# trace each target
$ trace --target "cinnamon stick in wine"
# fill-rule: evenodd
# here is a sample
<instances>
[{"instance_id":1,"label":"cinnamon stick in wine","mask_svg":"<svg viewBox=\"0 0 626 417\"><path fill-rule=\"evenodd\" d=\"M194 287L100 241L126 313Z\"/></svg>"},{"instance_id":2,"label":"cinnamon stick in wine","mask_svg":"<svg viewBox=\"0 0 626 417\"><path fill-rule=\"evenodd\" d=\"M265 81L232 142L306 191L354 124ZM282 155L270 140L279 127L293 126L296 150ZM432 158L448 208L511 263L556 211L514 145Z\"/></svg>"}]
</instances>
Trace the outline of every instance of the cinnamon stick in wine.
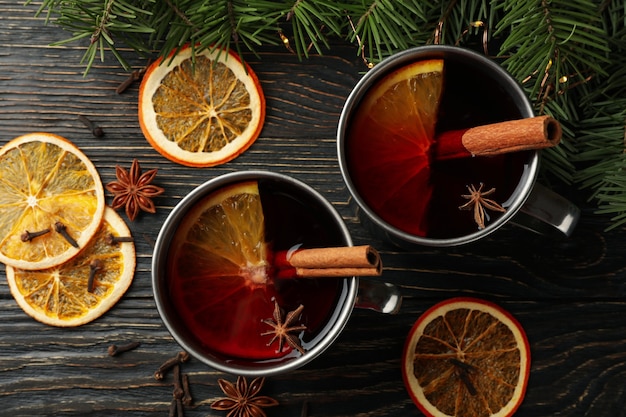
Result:
<instances>
[{"instance_id":1,"label":"cinnamon stick in wine","mask_svg":"<svg viewBox=\"0 0 626 417\"><path fill-rule=\"evenodd\" d=\"M518 151L542 149L555 146L561 141L562 130L558 121L548 115L508 121L465 129L440 133L436 138L434 146L434 159L443 160L473 156L491 156Z\"/></svg>"},{"instance_id":2,"label":"cinnamon stick in wine","mask_svg":"<svg viewBox=\"0 0 626 417\"><path fill-rule=\"evenodd\" d=\"M382 263L379 253L372 247L368 245L361 246L300 249L299 248L287 251L276 252L274 259L274 265L277 270L277 278L291 278L295 277L308 278L366 276L379 276L382 272Z\"/></svg>"}]
</instances>

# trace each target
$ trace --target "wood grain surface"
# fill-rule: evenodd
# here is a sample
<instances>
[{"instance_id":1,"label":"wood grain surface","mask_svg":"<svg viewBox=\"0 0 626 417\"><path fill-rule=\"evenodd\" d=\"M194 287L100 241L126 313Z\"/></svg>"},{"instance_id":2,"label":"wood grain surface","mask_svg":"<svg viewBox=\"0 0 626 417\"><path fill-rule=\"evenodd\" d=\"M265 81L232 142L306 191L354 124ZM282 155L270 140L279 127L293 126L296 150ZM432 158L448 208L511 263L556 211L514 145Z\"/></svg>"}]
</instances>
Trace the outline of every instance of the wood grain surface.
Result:
<instances>
[{"instance_id":1,"label":"wood grain surface","mask_svg":"<svg viewBox=\"0 0 626 417\"><path fill-rule=\"evenodd\" d=\"M482 242L452 249L400 249L380 240L360 223L340 173L336 155L335 132L342 105L365 68L352 46L335 45L326 54L301 61L282 48L264 50L259 57L246 57L260 79L267 98L267 120L259 140L238 159L218 168L196 169L179 166L158 155L144 139L137 121L137 83L120 96L114 90L128 75L110 58L83 77L82 45L48 46L69 35L35 16L39 1L26 6L16 0L0 0L0 144L27 132L45 131L61 135L75 142L95 163L105 184L114 179L115 163L127 167L136 156L144 169L159 168L155 183L167 189L164 195L156 198L157 214L144 214L129 224L137 243L137 269L133 284L123 299L102 318L76 329L60 329L40 324L26 315L11 298L2 267L0 274L0 416L166 416L172 397L171 375L158 382L151 376L160 363L180 350L160 320L152 296L150 273L152 245L166 216L178 201L198 185L222 173L251 169L265 169L288 174L309 183L331 201L349 226L355 244L371 244L380 251L385 268L381 279L399 285L405 299L400 314L392 316L356 309L340 338L320 357L294 373L268 378L262 393L276 398L281 405L268 410L268 416L299 416L304 402L308 404L308 416L345 417L420 416L403 386L399 361L408 331L422 312L437 302L460 294L492 300L512 313L526 329L531 344L532 366L527 394L517 416L626 416L626 266L624 229L604 232L609 220L594 214L574 188L561 191L584 208L582 221L569 240L549 240L512 227L504 228ZM236 379L192 360L182 366L190 378L195 405L185 408L185 416L226 415L210 409L210 403L222 394L217 384L217 378ZM107 346L140 340L142 346L119 357L107 357ZM95 139L76 117L82 113L105 129L105 137ZM146 63L125 51L135 70Z\"/></svg>"}]
</instances>

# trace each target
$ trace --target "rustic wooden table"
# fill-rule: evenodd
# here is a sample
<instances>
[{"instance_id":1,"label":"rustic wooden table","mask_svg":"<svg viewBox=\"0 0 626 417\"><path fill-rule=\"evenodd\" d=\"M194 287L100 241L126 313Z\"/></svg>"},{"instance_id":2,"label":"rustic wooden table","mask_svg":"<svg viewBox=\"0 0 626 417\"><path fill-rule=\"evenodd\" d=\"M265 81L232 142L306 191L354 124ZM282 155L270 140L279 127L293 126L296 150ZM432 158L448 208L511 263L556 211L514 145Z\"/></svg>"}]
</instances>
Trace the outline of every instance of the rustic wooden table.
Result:
<instances>
[{"instance_id":1,"label":"rustic wooden table","mask_svg":"<svg viewBox=\"0 0 626 417\"><path fill-rule=\"evenodd\" d=\"M343 103L365 68L353 49L336 46L324 56L301 61L281 48L247 58L259 76L267 98L267 120L260 138L249 151L231 163L213 169L191 169L169 162L152 149L143 137L137 122L137 84L120 96L114 90L127 76L112 59L96 65L85 78L80 60L84 49L74 44L60 48L47 45L68 35L33 16L38 4L26 6L14 0L0 0L0 143L25 133L42 130L62 135L73 141L95 162L104 183L113 180L115 163L128 167L135 156L145 169L159 168L156 183L167 190L157 201L157 215L142 215L130 225L137 242L138 261L134 282L125 297L103 317L83 327L64 329L46 326L31 319L14 303L2 271L0 281L0 415L167 416L172 396L171 380L157 381L151 376L158 365L180 349L161 322L153 300L150 279L151 247L165 218L176 203L197 185L222 173L251 169L265 169L285 173L309 183L327 197L343 216L357 244L369 243L380 249L385 267L382 279L399 285L405 299L399 316L382 315L366 310L355 310L343 334L323 356L292 374L268 378L262 393L278 399L280 406L268 410L268 416L297 416L306 401L309 416L420 416L402 384L400 357L407 333L420 314L436 302L461 294L493 300L515 315L527 331L532 353L532 368L526 397L518 416L626 416L626 270L624 229L602 232L609 222L585 207L581 222L572 239L552 241L511 227L499 231L481 243L450 249L400 250L373 237L359 224L338 167L335 148L335 130ZM194 405L185 409L185 416L225 415L210 409L210 402L222 395L216 379L228 376L192 360L183 366L191 381ZM140 348L114 359L106 355L108 345L139 340ZM104 127L105 136L97 139L77 120L81 113ZM566 188L563 193L584 207L576 190ZM143 67L144 61L129 57L135 68Z\"/></svg>"}]
</instances>

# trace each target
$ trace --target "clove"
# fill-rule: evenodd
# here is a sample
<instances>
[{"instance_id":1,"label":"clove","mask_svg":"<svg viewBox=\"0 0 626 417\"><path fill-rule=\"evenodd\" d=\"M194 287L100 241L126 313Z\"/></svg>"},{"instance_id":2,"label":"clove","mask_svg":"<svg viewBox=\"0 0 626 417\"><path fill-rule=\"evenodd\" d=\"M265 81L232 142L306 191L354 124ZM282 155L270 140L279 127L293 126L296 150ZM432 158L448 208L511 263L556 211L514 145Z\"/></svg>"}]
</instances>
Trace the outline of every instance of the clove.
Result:
<instances>
[{"instance_id":1,"label":"clove","mask_svg":"<svg viewBox=\"0 0 626 417\"><path fill-rule=\"evenodd\" d=\"M478 393L476 389L470 378L469 373L476 368L472 365L453 358L448 361L457 368L457 373L462 383L464 384L470 395L474 396Z\"/></svg>"},{"instance_id":2,"label":"clove","mask_svg":"<svg viewBox=\"0 0 626 417\"><path fill-rule=\"evenodd\" d=\"M182 401L183 405L188 406L192 405L193 401L191 394L188 374L183 374L182 377L182 385L184 393L182 399Z\"/></svg>"},{"instance_id":3,"label":"clove","mask_svg":"<svg viewBox=\"0 0 626 417\"><path fill-rule=\"evenodd\" d=\"M463 370L459 371L459 376L462 382L466 387L468 391L471 396L475 396L477 393L477 391L472 382L467 371Z\"/></svg>"},{"instance_id":4,"label":"clove","mask_svg":"<svg viewBox=\"0 0 626 417\"><path fill-rule=\"evenodd\" d=\"M24 231L26 232L22 233L20 237L22 242L28 242L35 238L46 234L50 232L52 230L49 228L47 228L40 231L34 232Z\"/></svg>"},{"instance_id":5,"label":"clove","mask_svg":"<svg viewBox=\"0 0 626 417\"><path fill-rule=\"evenodd\" d=\"M101 259L95 259L91 261L89 265L90 269L87 286L88 292L93 293L94 287L94 279L97 272L103 268L103 263Z\"/></svg>"},{"instance_id":6,"label":"clove","mask_svg":"<svg viewBox=\"0 0 626 417\"><path fill-rule=\"evenodd\" d=\"M104 136L104 132L102 128L83 115L79 115L78 118L87 128L91 130L92 134L96 137L100 137Z\"/></svg>"},{"instance_id":7,"label":"clove","mask_svg":"<svg viewBox=\"0 0 626 417\"><path fill-rule=\"evenodd\" d=\"M126 242L133 242L133 238L129 236L116 236L111 233L109 233L109 234L105 236L105 242L110 245Z\"/></svg>"},{"instance_id":8,"label":"clove","mask_svg":"<svg viewBox=\"0 0 626 417\"><path fill-rule=\"evenodd\" d=\"M108 355L112 357L131 350L135 349L141 345L141 343L139 342L131 342L129 343L124 345L118 346L114 344L110 345L108 348Z\"/></svg>"},{"instance_id":9,"label":"clove","mask_svg":"<svg viewBox=\"0 0 626 417\"><path fill-rule=\"evenodd\" d=\"M466 371L470 371L475 369L476 368L472 365L454 358L448 360L453 365Z\"/></svg>"},{"instance_id":10,"label":"clove","mask_svg":"<svg viewBox=\"0 0 626 417\"><path fill-rule=\"evenodd\" d=\"M176 417L177 405L177 400L174 398L170 404L169 410L168 417Z\"/></svg>"},{"instance_id":11,"label":"clove","mask_svg":"<svg viewBox=\"0 0 626 417\"><path fill-rule=\"evenodd\" d=\"M181 377L180 366L181 365L177 364L173 366L173 375L174 383L173 394L173 398L178 399L182 399L184 392L183 388L181 384Z\"/></svg>"},{"instance_id":12,"label":"clove","mask_svg":"<svg viewBox=\"0 0 626 417\"><path fill-rule=\"evenodd\" d=\"M55 231L61 234L69 244L76 248L80 247L79 246L75 239L70 236L65 225L59 221L57 221L54 225L54 227Z\"/></svg>"},{"instance_id":13,"label":"clove","mask_svg":"<svg viewBox=\"0 0 626 417\"><path fill-rule=\"evenodd\" d=\"M166 372L174 366L178 364L183 363L189 360L190 356L187 352L181 351L175 356L167 360L155 371L153 376L157 380L162 380L164 377L165 372Z\"/></svg>"},{"instance_id":14,"label":"clove","mask_svg":"<svg viewBox=\"0 0 626 417\"><path fill-rule=\"evenodd\" d=\"M136 70L131 73L127 79L126 79L117 87L116 92L117 94L121 94L125 91L136 81L141 77L139 70Z\"/></svg>"},{"instance_id":15,"label":"clove","mask_svg":"<svg viewBox=\"0 0 626 417\"><path fill-rule=\"evenodd\" d=\"M116 89L116 94L121 94L125 91L136 81L143 77L150 62L149 60L148 63L144 68L137 70L132 71L129 75Z\"/></svg>"},{"instance_id":16,"label":"clove","mask_svg":"<svg viewBox=\"0 0 626 417\"><path fill-rule=\"evenodd\" d=\"M171 403L170 405L169 412L169 417L182 417L184 416L183 407L181 400L179 399L174 398Z\"/></svg>"}]
</instances>

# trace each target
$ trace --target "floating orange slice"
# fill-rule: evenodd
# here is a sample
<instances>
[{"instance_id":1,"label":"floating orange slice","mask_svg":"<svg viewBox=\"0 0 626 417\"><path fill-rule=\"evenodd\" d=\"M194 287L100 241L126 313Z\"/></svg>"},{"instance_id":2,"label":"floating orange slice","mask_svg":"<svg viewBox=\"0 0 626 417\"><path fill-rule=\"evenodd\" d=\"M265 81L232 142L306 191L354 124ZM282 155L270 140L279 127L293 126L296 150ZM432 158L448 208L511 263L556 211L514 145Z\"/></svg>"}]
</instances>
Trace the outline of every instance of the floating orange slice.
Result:
<instances>
[{"instance_id":1,"label":"floating orange slice","mask_svg":"<svg viewBox=\"0 0 626 417\"><path fill-rule=\"evenodd\" d=\"M22 270L7 266L6 275L11 292L18 304L28 315L45 324L63 327L78 326L89 322L99 317L111 308L125 293L133 280L135 265L135 252L134 243L130 242L115 243L111 241L111 236L120 237L130 237L130 232L123 220L113 209L107 208L103 221L94 237L80 254L62 265L37 271ZM91 268L97 268L93 273L91 287L89 289Z\"/></svg>"},{"instance_id":2,"label":"floating orange slice","mask_svg":"<svg viewBox=\"0 0 626 417\"><path fill-rule=\"evenodd\" d=\"M430 150L435 138L435 129L443 85L444 60L426 60L411 63L388 74L370 88L360 104L350 125L346 146L350 174L358 192L368 205L389 224L406 232L423 236L427 231L425 215L432 195L430 183Z\"/></svg>"},{"instance_id":3,"label":"floating orange slice","mask_svg":"<svg viewBox=\"0 0 626 417\"><path fill-rule=\"evenodd\" d=\"M245 181L230 185L213 192L194 205L181 222L172 241L170 249L171 269L169 275L171 296L177 312L183 317L188 328L213 350L237 357L248 358L268 358L276 356L275 347L267 346L268 339L259 336L269 328L261 321L272 316L274 305L272 298L277 296L275 286L268 285L270 265L267 259L269 254L265 238L264 214L257 181ZM234 319L224 320L226 316Z\"/></svg>"},{"instance_id":4,"label":"floating orange slice","mask_svg":"<svg viewBox=\"0 0 626 417\"><path fill-rule=\"evenodd\" d=\"M435 305L420 317L410 332L403 355L403 375L406 386L414 402L425 415L431 417L462 416L504 417L513 415L523 400L530 371L530 352L527 338L521 325L507 312L492 303L472 298L454 298Z\"/></svg>"},{"instance_id":5,"label":"floating orange slice","mask_svg":"<svg viewBox=\"0 0 626 417\"><path fill-rule=\"evenodd\" d=\"M192 58L192 48L185 48L177 53L175 57L157 61L150 66L143 77L139 93L139 120L141 128L148 142L165 157L180 164L196 167L214 166L232 160L250 147L260 134L265 119L265 99L258 79L250 67L242 63L236 54L217 49L198 52Z\"/></svg>"},{"instance_id":6,"label":"floating orange slice","mask_svg":"<svg viewBox=\"0 0 626 417\"><path fill-rule=\"evenodd\" d=\"M32 133L13 139L0 149L0 262L22 269L41 269L59 265L76 255L91 239L99 227L105 207L104 190L95 166L76 146L66 139L49 133Z\"/></svg>"}]
</instances>

